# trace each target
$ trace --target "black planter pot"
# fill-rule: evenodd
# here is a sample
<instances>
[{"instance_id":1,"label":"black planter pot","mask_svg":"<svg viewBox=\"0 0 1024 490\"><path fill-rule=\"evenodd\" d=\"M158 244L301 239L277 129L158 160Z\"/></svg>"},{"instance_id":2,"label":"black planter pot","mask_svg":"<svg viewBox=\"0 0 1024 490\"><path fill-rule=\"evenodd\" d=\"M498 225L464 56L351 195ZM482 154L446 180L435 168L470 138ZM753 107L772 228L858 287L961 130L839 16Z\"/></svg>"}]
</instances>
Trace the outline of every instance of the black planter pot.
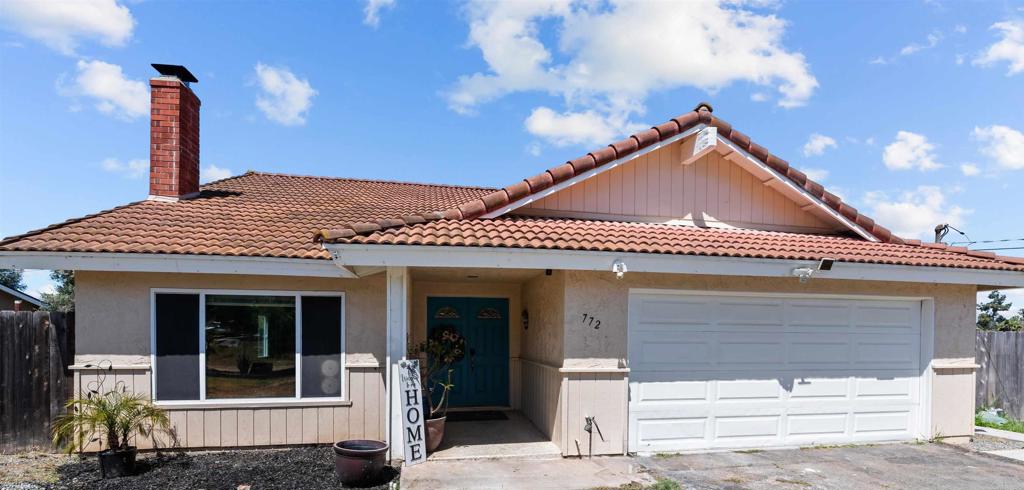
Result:
<instances>
[{"instance_id":1,"label":"black planter pot","mask_svg":"<svg viewBox=\"0 0 1024 490\"><path fill-rule=\"evenodd\" d=\"M346 440L335 443L333 447L335 454L335 473L344 485L351 486L366 486L375 484L381 480L388 446L385 442L370 440Z\"/></svg>"},{"instance_id":2,"label":"black planter pot","mask_svg":"<svg viewBox=\"0 0 1024 490\"><path fill-rule=\"evenodd\" d=\"M101 472L103 478L116 478L135 474L136 466L137 447L129 447L128 449L122 450L108 450L98 453Z\"/></svg>"}]
</instances>

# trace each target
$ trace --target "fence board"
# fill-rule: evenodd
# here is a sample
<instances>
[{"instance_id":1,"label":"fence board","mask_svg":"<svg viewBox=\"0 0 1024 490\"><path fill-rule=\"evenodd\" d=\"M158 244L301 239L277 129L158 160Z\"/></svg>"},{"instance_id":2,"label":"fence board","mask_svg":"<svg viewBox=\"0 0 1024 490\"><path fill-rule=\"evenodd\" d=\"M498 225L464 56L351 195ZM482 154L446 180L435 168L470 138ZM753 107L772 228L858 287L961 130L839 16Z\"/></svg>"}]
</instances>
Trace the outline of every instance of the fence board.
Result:
<instances>
[{"instance_id":1,"label":"fence board","mask_svg":"<svg viewBox=\"0 0 1024 490\"><path fill-rule=\"evenodd\" d=\"M976 334L976 361L979 366L976 390L976 407L1001 407L1008 415L1019 420L1024 420L1024 332L1003 332L978 330Z\"/></svg>"},{"instance_id":2,"label":"fence board","mask_svg":"<svg viewBox=\"0 0 1024 490\"><path fill-rule=\"evenodd\" d=\"M14 452L32 448L48 448L50 444L49 429L53 420L61 414L68 395L67 368L73 355L72 346L74 318L72 313L1 311L0 316L0 452Z\"/></svg>"}]
</instances>

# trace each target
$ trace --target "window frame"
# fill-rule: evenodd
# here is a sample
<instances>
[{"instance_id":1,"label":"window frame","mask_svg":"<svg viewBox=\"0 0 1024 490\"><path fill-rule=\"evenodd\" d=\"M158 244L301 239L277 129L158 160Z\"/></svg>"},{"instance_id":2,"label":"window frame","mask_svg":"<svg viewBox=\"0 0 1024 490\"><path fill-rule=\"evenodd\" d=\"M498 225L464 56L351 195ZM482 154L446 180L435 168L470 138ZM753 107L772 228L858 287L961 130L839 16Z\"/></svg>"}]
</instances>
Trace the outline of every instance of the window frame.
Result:
<instances>
[{"instance_id":1,"label":"window frame","mask_svg":"<svg viewBox=\"0 0 1024 490\"><path fill-rule=\"evenodd\" d=\"M318 404L326 402L344 402L348 400L348 391L346 361L346 294L342 291L321 291L220 289L204 288L150 288L150 390L152 401L162 406L215 405L287 405ZM206 399L206 295L269 296L290 296L295 298L295 397ZM199 296L198 320L199 332L199 400L159 400L157 397L156 294L195 294ZM302 397L302 296L336 297L340 299L340 372L340 395L335 397Z\"/></svg>"}]
</instances>

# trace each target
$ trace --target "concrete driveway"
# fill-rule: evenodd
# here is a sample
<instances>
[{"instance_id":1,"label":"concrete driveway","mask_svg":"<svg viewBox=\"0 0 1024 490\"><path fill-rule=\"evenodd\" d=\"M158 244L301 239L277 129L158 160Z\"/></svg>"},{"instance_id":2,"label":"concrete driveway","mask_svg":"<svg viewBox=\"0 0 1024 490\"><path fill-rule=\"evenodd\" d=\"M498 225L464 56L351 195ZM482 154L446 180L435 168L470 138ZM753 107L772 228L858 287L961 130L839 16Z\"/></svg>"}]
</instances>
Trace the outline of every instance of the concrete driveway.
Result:
<instances>
[{"instance_id":1,"label":"concrete driveway","mask_svg":"<svg viewBox=\"0 0 1024 490\"><path fill-rule=\"evenodd\" d=\"M1024 489L1024 464L993 456L971 452L943 444L923 443L780 450L641 457L639 462L655 474L679 481L684 489L750 489L812 489L851 490L888 488L893 489Z\"/></svg>"}]
</instances>

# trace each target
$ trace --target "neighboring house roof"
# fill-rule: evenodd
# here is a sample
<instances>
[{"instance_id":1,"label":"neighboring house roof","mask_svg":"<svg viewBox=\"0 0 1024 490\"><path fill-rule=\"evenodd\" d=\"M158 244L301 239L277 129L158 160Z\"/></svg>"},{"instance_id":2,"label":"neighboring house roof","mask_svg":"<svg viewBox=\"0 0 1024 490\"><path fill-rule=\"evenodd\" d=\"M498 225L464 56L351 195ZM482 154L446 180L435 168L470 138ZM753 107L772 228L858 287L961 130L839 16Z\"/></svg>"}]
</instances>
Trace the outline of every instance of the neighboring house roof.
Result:
<instances>
[{"instance_id":1,"label":"neighboring house roof","mask_svg":"<svg viewBox=\"0 0 1024 490\"><path fill-rule=\"evenodd\" d=\"M440 220L372 232L347 239L345 243L360 244L522 248L756 258L800 260L816 260L827 257L845 262L1018 271L1024 271L1024 258L996 258L995 254L914 241L904 244L883 243L848 237L737 229L707 228L666 224L568 219L560 218L507 217L488 220Z\"/></svg>"},{"instance_id":2,"label":"neighboring house roof","mask_svg":"<svg viewBox=\"0 0 1024 490\"><path fill-rule=\"evenodd\" d=\"M329 254L312 239L318 230L338 226L348 222L421 212L454 206L494 191L485 188L334 178L298 176L251 172L204 185L198 197L175 202L141 201L5 239L0 242L0 251L44 251L216 255L329 259Z\"/></svg>"},{"instance_id":3,"label":"neighboring house roof","mask_svg":"<svg viewBox=\"0 0 1024 490\"><path fill-rule=\"evenodd\" d=\"M0 284L0 291L1 291L23 301L29 302L37 307L41 307L44 305L43 301L16 289Z\"/></svg>"},{"instance_id":4,"label":"neighboring house roof","mask_svg":"<svg viewBox=\"0 0 1024 490\"><path fill-rule=\"evenodd\" d=\"M709 255L782 259L815 259L827 257L856 262L1024 271L1024 258L1000 257L991 253L901 239L845 203L711 113L706 103L693 111L502 189L285 175L251 172L202 186L200 196L175 202L141 201L0 241L0 251L78 252L176 254L326 259L331 256L318 242L345 244L406 244L621 251L670 254ZM771 167L778 177L801 188L825 205L869 233L876 241L847 237L744 230L705 229L691 226L628 222L509 217L480 218L568 180L676 136L701 124L718 128L718 134Z\"/></svg>"}]
</instances>

